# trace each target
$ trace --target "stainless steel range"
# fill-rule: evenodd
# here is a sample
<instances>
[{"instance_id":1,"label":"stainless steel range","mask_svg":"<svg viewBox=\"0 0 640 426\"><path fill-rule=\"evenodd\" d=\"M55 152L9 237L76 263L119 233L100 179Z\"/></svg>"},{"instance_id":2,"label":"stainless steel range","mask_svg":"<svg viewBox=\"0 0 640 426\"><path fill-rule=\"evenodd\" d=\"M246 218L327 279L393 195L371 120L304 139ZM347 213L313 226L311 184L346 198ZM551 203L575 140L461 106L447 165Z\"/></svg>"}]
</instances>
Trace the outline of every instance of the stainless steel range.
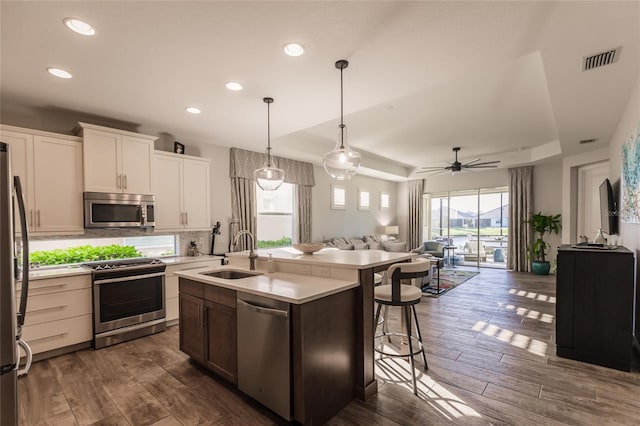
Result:
<instances>
[{"instance_id":1,"label":"stainless steel range","mask_svg":"<svg viewBox=\"0 0 640 426\"><path fill-rule=\"evenodd\" d=\"M94 348L96 349L166 330L165 311L165 272L166 266L160 259L142 258L134 259L84 263L83 267L92 269L94 325Z\"/></svg>"}]
</instances>

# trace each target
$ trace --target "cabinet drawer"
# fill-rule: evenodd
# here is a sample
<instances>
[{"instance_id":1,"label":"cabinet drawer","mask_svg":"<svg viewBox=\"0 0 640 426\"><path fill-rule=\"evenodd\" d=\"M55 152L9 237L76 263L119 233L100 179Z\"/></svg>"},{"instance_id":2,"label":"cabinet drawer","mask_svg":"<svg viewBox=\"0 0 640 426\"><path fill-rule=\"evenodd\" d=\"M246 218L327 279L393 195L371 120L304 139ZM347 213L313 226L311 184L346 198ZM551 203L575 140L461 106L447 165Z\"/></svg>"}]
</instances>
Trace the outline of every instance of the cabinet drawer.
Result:
<instances>
[{"instance_id":1,"label":"cabinet drawer","mask_svg":"<svg viewBox=\"0 0 640 426\"><path fill-rule=\"evenodd\" d=\"M59 292L43 295L29 295L27 302L27 311L25 321L25 326L35 325L58 320L92 314L92 308L91 289L81 289L77 290Z\"/></svg>"},{"instance_id":2,"label":"cabinet drawer","mask_svg":"<svg viewBox=\"0 0 640 426\"><path fill-rule=\"evenodd\" d=\"M169 321L178 319L179 315L179 298L177 297L173 297L175 298L170 298L166 299L166 321Z\"/></svg>"},{"instance_id":3,"label":"cabinet drawer","mask_svg":"<svg viewBox=\"0 0 640 426\"><path fill-rule=\"evenodd\" d=\"M48 351L84 342L91 341L93 337L92 324L92 314L69 318L52 322L24 327L22 337L30 346L34 354Z\"/></svg>"},{"instance_id":4,"label":"cabinet drawer","mask_svg":"<svg viewBox=\"0 0 640 426\"><path fill-rule=\"evenodd\" d=\"M91 274L85 274L87 275L71 276L53 278L30 280L29 285L29 296L39 295L65 291L76 290L86 288L91 288ZM16 292L19 296L19 291Z\"/></svg>"},{"instance_id":5,"label":"cabinet drawer","mask_svg":"<svg viewBox=\"0 0 640 426\"><path fill-rule=\"evenodd\" d=\"M204 286L204 299L213 302L226 306L236 309L236 291L220 287L209 285Z\"/></svg>"},{"instance_id":6,"label":"cabinet drawer","mask_svg":"<svg viewBox=\"0 0 640 426\"><path fill-rule=\"evenodd\" d=\"M175 265L171 265L167 266L166 271L166 276L173 276L174 273L178 271L182 271L207 267L220 266L220 260L207 260L205 261L198 261Z\"/></svg>"},{"instance_id":7,"label":"cabinet drawer","mask_svg":"<svg viewBox=\"0 0 640 426\"><path fill-rule=\"evenodd\" d=\"M180 278L179 283L179 292L187 294L202 299L204 296L203 288L203 284L183 278Z\"/></svg>"}]
</instances>

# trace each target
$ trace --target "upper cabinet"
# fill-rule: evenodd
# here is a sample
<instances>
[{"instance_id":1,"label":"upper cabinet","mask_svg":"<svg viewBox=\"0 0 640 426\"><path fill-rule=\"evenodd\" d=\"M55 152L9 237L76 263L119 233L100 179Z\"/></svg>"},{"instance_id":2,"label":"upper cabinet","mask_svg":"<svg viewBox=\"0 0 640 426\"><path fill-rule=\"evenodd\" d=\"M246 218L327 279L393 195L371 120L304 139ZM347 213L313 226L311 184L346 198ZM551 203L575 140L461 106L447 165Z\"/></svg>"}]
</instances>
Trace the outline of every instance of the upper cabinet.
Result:
<instances>
[{"instance_id":1,"label":"upper cabinet","mask_svg":"<svg viewBox=\"0 0 640 426\"><path fill-rule=\"evenodd\" d=\"M10 148L12 174L20 177L26 208L27 218L30 230L33 234L66 234L83 233L82 178L82 145L80 138L35 130L3 125L0 129L1 140L9 144Z\"/></svg>"},{"instance_id":2,"label":"upper cabinet","mask_svg":"<svg viewBox=\"0 0 640 426\"><path fill-rule=\"evenodd\" d=\"M207 230L211 227L210 216L210 163L208 159L156 151L155 156L155 175L154 184L156 199L155 213L156 229L163 230Z\"/></svg>"},{"instance_id":3,"label":"upper cabinet","mask_svg":"<svg viewBox=\"0 0 640 426\"><path fill-rule=\"evenodd\" d=\"M153 163L154 141L156 137L84 123L79 123L80 133L83 137L84 179L84 190L88 192L97 192L143 194L153 194Z\"/></svg>"}]
</instances>

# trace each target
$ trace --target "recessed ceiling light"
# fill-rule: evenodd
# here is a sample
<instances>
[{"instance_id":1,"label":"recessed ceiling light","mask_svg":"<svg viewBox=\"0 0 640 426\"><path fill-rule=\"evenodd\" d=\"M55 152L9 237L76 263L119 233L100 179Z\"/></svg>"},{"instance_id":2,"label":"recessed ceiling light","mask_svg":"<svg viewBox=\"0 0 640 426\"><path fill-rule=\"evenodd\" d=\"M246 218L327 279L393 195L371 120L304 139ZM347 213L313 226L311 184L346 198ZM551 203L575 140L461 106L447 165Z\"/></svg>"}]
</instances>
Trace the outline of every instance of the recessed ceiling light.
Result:
<instances>
[{"instance_id":1,"label":"recessed ceiling light","mask_svg":"<svg viewBox=\"0 0 640 426\"><path fill-rule=\"evenodd\" d=\"M51 74L57 77L65 79L69 79L72 78L72 74L71 74L67 71L62 69L49 67L51 68L47 68L47 71Z\"/></svg>"},{"instance_id":2,"label":"recessed ceiling light","mask_svg":"<svg viewBox=\"0 0 640 426\"><path fill-rule=\"evenodd\" d=\"M233 91L239 91L243 89L243 86L239 83L231 81L226 83L226 88Z\"/></svg>"},{"instance_id":3,"label":"recessed ceiling light","mask_svg":"<svg viewBox=\"0 0 640 426\"><path fill-rule=\"evenodd\" d=\"M63 21L66 26L71 30L82 35L91 36L95 34L95 30L92 26L85 22L75 18L65 18Z\"/></svg>"},{"instance_id":4,"label":"recessed ceiling light","mask_svg":"<svg viewBox=\"0 0 640 426\"><path fill-rule=\"evenodd\" d=\"M304 48L305 47L300 44L296 43L289 43L284 46L284 51L287 55L295 57L300 56L304 53Z\"/></svg>"},{"instance_id":5,"label":"recessed ceiling light","mask_svg":"<svg viewBox=\"0 0 640 426\"><path fill-rule=\"evenodd\" d=\"M201 110L199 108L191 106L185 108L186 111L192 114L200 114L201 112Z\"/></svg>"}]
</instances>

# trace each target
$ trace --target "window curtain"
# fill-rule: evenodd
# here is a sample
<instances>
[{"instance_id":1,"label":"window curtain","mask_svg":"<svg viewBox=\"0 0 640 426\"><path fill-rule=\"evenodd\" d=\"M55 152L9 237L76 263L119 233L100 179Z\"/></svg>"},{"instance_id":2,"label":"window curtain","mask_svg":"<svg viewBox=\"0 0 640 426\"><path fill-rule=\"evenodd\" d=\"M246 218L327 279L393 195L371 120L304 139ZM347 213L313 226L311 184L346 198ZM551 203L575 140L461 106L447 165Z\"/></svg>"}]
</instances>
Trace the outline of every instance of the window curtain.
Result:
<instances>
[{"instance_id":1,"label":"window curtain","mask_svg":"<svg viewBox=\"0 0 640 426\"><path fill-rule=\"evenodd\" d=\"M423 196L424 180L413 180L408 182L408 196L409 200L408 219L408 243L410 249L416 248L422 244L422 235L423 201Z\"/></svg>"},{"instance_id":2,"label":"window curtain","mask_svg":"<svg viewBox=\"0 0 640 426\"><path fill-rule=\"evenodd\" d=\"M296 191L295 195L296 201L296 221L297 237L299 242L304 243L311 242L312 226L311 220L312 202L312 186L304 185L296 185Z\"/></svg>"},{"instance_id":3,"label":"window curtain","mask_svg":"<svg viewBox=\"0 0 640 426\"><path fill-rule=\"evenodd\" d=\"M527 248L530 246L532 237L531 228L529 224L524 222L531 216L533 208L532 196L533 178L533 166L514 168L508 170L509 174L509 190L510 194L508 236L508 251L507 268L514 271L530 272L531 268L531 263L527 256Z\"/></svg>"},{"instance_id":4,"label":"window curtain","mask_svg":"<svg viewBox=\"0 0 640 426\"><path fill-rule=\"evenodd\" d=\"M257 214L254 171L262 166L266 159L266 154L234 148L230 148L230 168L232 211L232 224L238 224L233 228L234 232L243 229L249 230L255 237L257 228ZM277 167L283 169L285 173L284 182L296 185L296 196L297 230L299 241L311 241L311 188L315 185L313 165L310 163L272 156L273 164ZM244 236L236 247L236 250L244 250L249 248L249 238Z\"/></svg>"},{"instance_id":5,"label":"window curtain","mask_svg":"<svg viewBox=\"0 0 640 426\"><path fill-rule=\"evenodd\" d=\"M232 228L234 233L240 230L249 230L255 237L257 226L255 184L254 179L247 179L239 177L231 177L232 224L238 224ZM251 249L249 236L243 235L236 244L231 243L235 251L241 251ZM233 239L233 234L228 237Z\"/></svg>"}]
</instances>

